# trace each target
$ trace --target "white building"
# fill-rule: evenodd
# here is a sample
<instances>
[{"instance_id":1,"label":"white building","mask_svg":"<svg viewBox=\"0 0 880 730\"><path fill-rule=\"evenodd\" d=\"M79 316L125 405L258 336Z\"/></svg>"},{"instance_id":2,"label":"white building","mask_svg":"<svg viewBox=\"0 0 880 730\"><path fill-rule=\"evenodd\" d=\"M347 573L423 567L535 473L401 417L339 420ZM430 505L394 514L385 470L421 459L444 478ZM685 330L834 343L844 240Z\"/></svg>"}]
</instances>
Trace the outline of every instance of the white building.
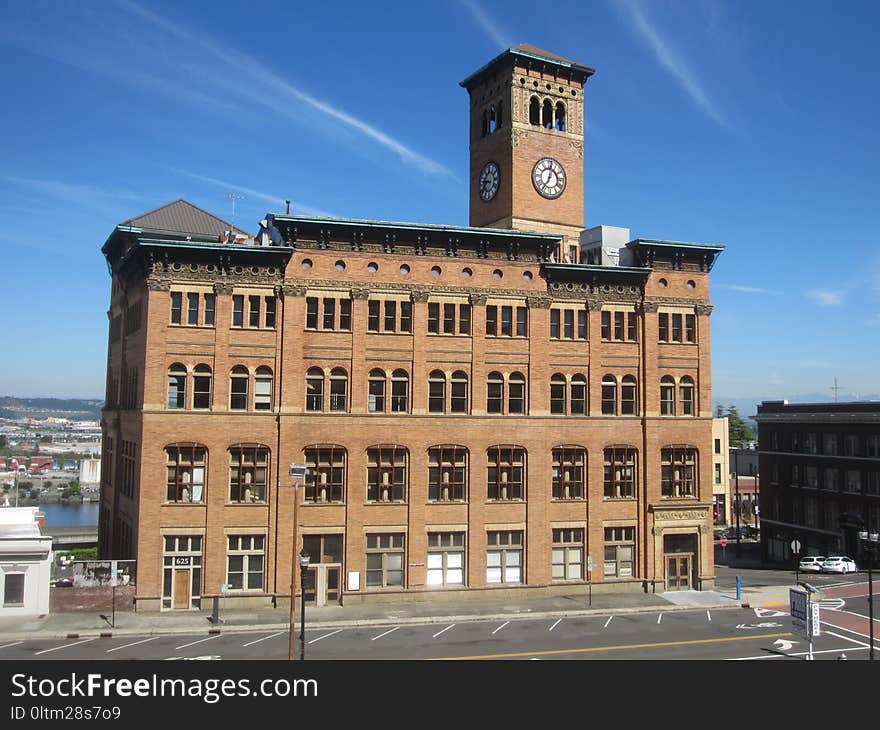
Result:
<instances>
[{"instance_id":1,"label":"white building","mask_svg":"<svg viewBox=\"0 0 880 730\"><path fill-rule=\"evenodd\" d=\"M49 614L49 604L52 552L52 537L41 535L38 519L38 507L5 507L0 509L0 600L0 616L28 616Z\"/></svg>"},{"instance_id":2,"label":"white building","mask_svg":"<svg viewBox=\"0 0 880 730\"><path fill-rule=\"evenodd\" d=\"M101 479L101 459L82 459L79 464L79 482L83 485L99 484Z\"/></svg>"}]
</instances>

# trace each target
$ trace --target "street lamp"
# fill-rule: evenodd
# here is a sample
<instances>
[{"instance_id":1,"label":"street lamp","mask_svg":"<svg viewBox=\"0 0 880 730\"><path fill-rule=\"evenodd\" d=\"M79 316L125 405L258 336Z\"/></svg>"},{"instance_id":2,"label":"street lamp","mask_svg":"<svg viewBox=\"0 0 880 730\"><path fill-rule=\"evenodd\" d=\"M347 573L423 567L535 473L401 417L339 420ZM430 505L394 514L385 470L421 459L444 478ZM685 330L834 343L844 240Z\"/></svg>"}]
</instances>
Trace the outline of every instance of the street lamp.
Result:
<instances>
[{"instance_id":1,"label":"street lamp","mask_svg":"<svg viewBox=\"0 0 880 730\"><path fill-rule=\"evenodd\" d=\"M298 538L298 487L303 484L306 472L305 465L290 464L289 475L293 482L294 495L293 514L293 537L291 551L291 586L289 632L289 660L295 659L295 605L297 569L296 571Z\"/></svg>"},{"instance_id":2,"label":"street lamp","mask_svg":"<svg viewBox=\"0 0 880 730\"><path fill-rule=\"evenodd\" d=\"M738 475L738 448L734 449L735 473L735 489L736 497L735 501L736 505L735 513L736 521L736 546L735 553L737 558L739 558L741 554L741 541L740 520L741 506Z\"/></svg>"},{"instance_id":3,"label":"street lamp","mask_svg":"<svg viewBox=\"0 0 880 730\"><path fill-rule=\"evenodd\" d=\"M869 660L874 660L874 621L873 598L873 577L872 572L874 557L880 547L880 535L876 532L870 533L866 530L860 530L858 534L863 549L868 555L869 603Z\"/></svg>"},{"instance_id":4,"label":"street lamp","mask_svg":"<svg viewBox=\"0 0 880 730\"><path fill-rule=\"evenodd\" d=\"M299 556L301 576L301 602L300 641L301 648L300 651L300 660L304 660L305 654L305 586L310 560L310 555L303 549Z\"/></svg>"}]
</instances>

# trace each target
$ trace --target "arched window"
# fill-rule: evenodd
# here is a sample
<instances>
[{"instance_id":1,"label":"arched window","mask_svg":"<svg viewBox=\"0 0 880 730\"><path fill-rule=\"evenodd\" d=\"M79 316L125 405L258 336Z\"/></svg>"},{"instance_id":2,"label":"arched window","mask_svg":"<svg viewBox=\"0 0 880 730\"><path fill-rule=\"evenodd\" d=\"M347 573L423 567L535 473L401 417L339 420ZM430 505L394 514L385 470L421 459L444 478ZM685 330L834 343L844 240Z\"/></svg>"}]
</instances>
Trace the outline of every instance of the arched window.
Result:
<instances>
[{"instance_id":1,"label":"arched window","mask_svg":"<svg viewBox=\"0 0 880 730\"><path fill-rule=\"evenodd\" d=\"M383 445L367 448L367 501L372 502L405 501L406 489L407 449L398 445Z\"/></svg>"},{"instance_id":2,"label":"arched window","mask_svg":"<svg viewBox=\"0 0 880 730\"><path fill-rule=\"evenodd\" d=\"M660 411L661 415L675 416L675 382L673 378L667 375L660 379Z\"/></svg>"},{"instance_id":3,"label":"arched window","mask_svg":"<svg viewBox=\"0 0 880 730\"><path fill-rule=\"evenodd\" d=\"M697 451L693 446L669 446L661 450L661 493L663 497L671 498L682 497L695 497L697 493L697 471L696 467Z\"/></svg>"},{"instance_id":4,"label":"arched window","mask_svg":"<svg viewBox=\"0 0 880 730\"><path fill-rule=\"evenodd\" d=\"M683 376L680 381L679 388L681 408L682 415L692 416L696 415L695 404L695 391L693 379L689 376Z\"/></svg>"},{"instance_id":5,"label":"arched window","mask_svg":"<svg viewBox=\"0 0 880 730\"><path fill-rule=\"evenodd\" d=\"M616 415L617 411L617 382L615 376L607 374L602 379L601 386L602 390L601 409L603 415Z\"/></svg>"},{"instance_id":6,"label":"arched window","mask_svg":"<svg viewBox=\"0 0 880 730\"><path fill-rule=\"evenodd\" d=\"M165 447L166 461L166 498L168 502L201 503L204 499L204 490L207 453L207 448L200 444L172 444Z\"/></svg>"},{"instance_id":7,"label":"arched window","mask_svg":"<svg viewBox=\"0 0 880 730\"><path fill-rule=\"evenodd\" d=\"M212 372L210 366L203 364L199 364L194 368L193 387L193 409L209 409L211 404L212 384Z\"/></svg>"},{"instance_id":8,"label":"arched window","mask_svg":"<svg viewBox=\"0 0 880 730\"><path fill-rule=\"evenodd\" d=\"M185 366L180 363L173 363L168 370L168 396L167 407L170 409L184 409L186 406L186 389L187 371Z\"/></svg>"},{"instance_id":9,"label":"arched window","mask_svg":"<svg viewBox=\"0 0 880 730\"><path fill-rule=\"evenodd\" d=\"M504 380L502 374L498 372L492 372L488 375L487 384L487 413L492 414L500 414L504 412L503 406L504 402L503 392L504 388Z\"/></svg>"},{"instance_id":10,"label":"arched window","mask_svg":"<svg viewBox=\"0 0 880 730\"><path fill-rule=\"evenodd\" d=\"M493 446L487 450L488 472L487 470L488 499L504 501L509 500L524 500L526 491L525 449L514 446Z\"/></svg>"},{"instance_id":11,"label":"arched window","mask_svg":"<svg viewBox=\"0 0 880 730\"><path fill-rule=\"evenodd\" d=\"M491 105L489 112L488 133L493 134L497 128L497 124L496 109L494 105Z\"/></svg>"},{"instance_id":12,"label":"arched window","mask_svg":"<svg viewBox=\"0 0 880 730\"><path fill-rule=\"evenodd\" d=\"M551 378L550 393L550 410L551 414L565 415L566 411L566 399L567 382L565 376L559 373L555 373Z\"/></svg>"},{"instance_id":13,"label":"arched window","mask_svg":"<svg viewBox=\"0 0 880 730\"><path fill-rule=\"evenodd\" d=\"M343 368L334 368L330 374L330 411L339 412L343 412L347 411L347 388L348 380L347 371Z\"/></svg>"},{"instance_id":14,"label":"arched window","mask_svg":"<svg viewBox=\"0 0 880 730\"><path fill-rule=\"evenodd\" d=\"M496 128L500 128L503 124L503 100L499 100L497 107L497 124Z\"/></svg>"},{"instance_id":15,"label":"arched window","mask_svg":"<svg viewBox=\"0 0 880 730\"><path fill-rule=\"evenodd\" d=\"M408 374L405 370L397 369L392 373L391 392L391 413L404 413L408 412Z\"/></svg>"},{"instance_id":16,"label":"arched window","mask_svg":"<svg viewBox=\"0 0 880 730\"><path fill-rule=\"evenodd\" d=\"M535 96L530 98L529 115L530 124L537 126L540 126L540 104L539 99Z\"/></svg>"},{"instance_id":17,"label":"arched window","mask_svg":"<svg viewBox=\"0 0 880 730\"><path fill-rule=\"evenodd\" d=\"M254 410L271 410L273 406L273 374L272 369L266 366L261 366L256 369L255 377L254 398Z\"/></svg>"},{"instance_id":18,"label":"arched window","mask_svg":"<svg viewBox=\"0 0 880 730\"><path fill-rule=\"evenodd\" d=\"M468 375L463 371L454 371L451 380L451 396L450 413L468 413L469 390L468 385Z\"/></svg>"},{"instance_id":19,"label":"arched window","mask_svg":"<svg viewBox=\"0 0 880 730\"><path fill-rule=\"evenodd\" d=\"M583 499L586 493L586 451L583 447L572 446L556 447L552 451L552 499Z\"/></svg>"},{"instance_id":20,"label":"arched window","mask_svg":"<svg viewBox=\"0 0 880 730\"><path fill-rule=\"evenodd\" d=\"M247 368L238 364L231 370L230 397L230 409L235 410L246 410L248 405L248 397L249 373Z\"/></svg>"},{"instance_id":21,"label":"arched window","mask_svg":"<svg viewBox=\"0 0 880 730\"><path fill-rule=\"evenodd\" d=\"M542 126L547 129L553 129L553 108L552 103L549 99L545 99L542 109Z\"/></svg>"},{"instance_id":22,"label":"arched window","mask_svg":"<svg viewBox=\"0 0 880 730\"><path fill-rule=\"evenodd\" d=\"M634 376L623 376L621 383L621 398L620 411L621 415L637 415L638 411L638 398L637 383Z\"/></svg>"},{"instance_id":23,"label":"arched window","mask_svg":"<svg viewBox=\"0 0 880 730\"><path fill-rule=\"evenodd\" d=\"M556 105L555 124L555 129L562 132L566 131L566 109L563 102L559 101Z\"/></svg>"},{"instance_id":24,"label":"arched window","mask_svg":"<svg viewBox=\"0 0 880 730\"><path fill-rule=\"evenodd\" d=\"M587 381L585 376L580 374L575 374L571 379L570 394L570 415L587 415Z\"/></svg>"},{"instance_id":25,"label":"arched window","mask_svg":"<svg viewBox=\"0 0 880 730\"><path fill-rule=\"evenodd\" d=\"M434 370L429 374L429 397L428 410L432 413L445 413L446 403L446 380L445 375L442 371Z\"/></svg>"},{"instance_id":26,"label":"arched window","mask_svg":"<svg viewBox=\"0 0 880 730\"><path fill-rule=\"evenodd\" d=\"M428 448L428 501L461 501L467 499L467 461L468 451L464 446L444 445Z\"/></svg>"},{"instance_id":27,"label":"arched window","mask_svg":"<svg viewBox=\"0 0 880 730\"><path fill-rule=\"evenodd\" d=\"M481 137L485 137L488 132L488 110L483 110L481 117Z\"/></svg>"},{"instance_id":28,"label":"arched window","mask_svg":"<svg viewBox=\"0 0 880 730\"><path fill-rule=\"evenodd\" d=\"M508 383L508 414L526 414L526 383L525 378L520 372L514 372L509 376Z\"/></svg>"},{"instance_id":29,"label":"arched window","mask_svg":"<svg viewBox=\"0 0 880 730\"><path fill-rule=\"evenodd\" d=\"M604 449L604 495L606 499L615 499L634 498L637 486L637 450L629 446L612 446Z\"/></svg>"},{"instance_id":30,"label":"arched window","mask_svg":"<svg viewBox=\"0 0 880 730\"><path fill-rule=\"evenodd\" d=\"M346 467L346 450L340 445L311 445L304 449L306 470L305 491L305 500L311 502L343 502L345 493Z\"/></svg>"},{"instance_id":31,"label":"arched window","mask_svg":"<svg viewBox=\"0 0 880 730\"><path fill-rule=\"evenodd\" d=\"M385 413L385 401L386 379L385 372L380 369L372 369L369 374L368 395L368 411L374 413Z\"/></svg>"},{"instance_id":32,"label":"arched window","mask_svg":"<svg viewBox=\"0 0 880 730\"><path fill-rule=\"evenodd\" d=\"M229 463L230 467L229 486L229 502L246 503L265 502L269 480L269 448L260 444L237 444L229 448Z\"/></svg>"},{"instance_id":33,"label":"arched window","mask_svg":"<svg viewBox=\"0 0 880 730\"><path fill-rule=\"evenodd\" d=\"M324 374L322 369L315 367L308 369L306 380L306 411L322 412L324 400Z\"/></svg>"}]
</instances>

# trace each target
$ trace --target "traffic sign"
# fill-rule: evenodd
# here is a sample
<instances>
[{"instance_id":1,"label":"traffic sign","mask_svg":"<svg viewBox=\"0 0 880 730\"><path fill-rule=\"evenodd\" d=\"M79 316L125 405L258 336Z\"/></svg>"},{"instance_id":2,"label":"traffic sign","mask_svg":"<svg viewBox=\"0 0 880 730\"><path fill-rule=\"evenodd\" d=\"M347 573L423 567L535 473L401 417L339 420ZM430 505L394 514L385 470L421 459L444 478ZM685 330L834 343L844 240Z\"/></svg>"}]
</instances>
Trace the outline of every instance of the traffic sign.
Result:
<instances>
[{"instance_id":1,"label":"traffic sign","mask_svg":"<svg viewBox=\"0 0 880 730\"><path fill-rule=\"evenodd\" d=\"M801 543L796 539L789 543L793 554L799 554L801 550Z\"/></svg>"},{"instance_id":2,"label":"traffic sign","mask_svg":"<svg viewBox=\"0 0 880 730\"><path fill-rule=\"evenodd\" d=\"M720 543L722 547L726 547L728 543L728 539L726 535L722 535L720 539Z\"/></svg>"},{"instance_id":3,"label":"traffic sign","mask_svg":"<svg viewBox=\"0 0 880 730\"><path fill-rule=\"evenodd\" d=\"M790 613L792 621L792 627L794 632L806 639L810 639L809 624L809 604L808 595L804 592L792 589L790 589Z\"/></svg>"}]
</instances>

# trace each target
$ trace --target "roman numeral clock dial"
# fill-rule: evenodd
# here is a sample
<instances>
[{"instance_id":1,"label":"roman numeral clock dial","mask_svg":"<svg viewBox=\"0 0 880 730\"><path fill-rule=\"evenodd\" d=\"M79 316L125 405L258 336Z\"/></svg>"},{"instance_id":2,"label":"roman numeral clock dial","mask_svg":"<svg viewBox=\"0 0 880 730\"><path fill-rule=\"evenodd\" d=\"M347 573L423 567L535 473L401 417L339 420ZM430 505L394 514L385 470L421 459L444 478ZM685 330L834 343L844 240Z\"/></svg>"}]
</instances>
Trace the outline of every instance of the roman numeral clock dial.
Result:
<instances>
[{"instance_id":1,"label":"roman numeral clock dial","mask_svg":"<svg viewBox=\"0 0 880 730\"><path fill-rule=\"evenodd\" d=\"M538 159L533 168L532 175L533 185L539 194L548 199L558 198L564 191L566 184L566 176L563 166L556 160L549 157Z\"/></svg>"},{"instance_id":2,"label":"roman numeral clock dial","mask_svg":"<svg viewBox=\"0 0 880 730\"><path fill-rule=\"evenodd\" d=\"M489 202L494 198L497 192L500 178L500 171L498 165L494 162L488 162L483 168L480 174L479 181L479 192L481 197L484 202Z\"/></svg>"}]
</instances>

